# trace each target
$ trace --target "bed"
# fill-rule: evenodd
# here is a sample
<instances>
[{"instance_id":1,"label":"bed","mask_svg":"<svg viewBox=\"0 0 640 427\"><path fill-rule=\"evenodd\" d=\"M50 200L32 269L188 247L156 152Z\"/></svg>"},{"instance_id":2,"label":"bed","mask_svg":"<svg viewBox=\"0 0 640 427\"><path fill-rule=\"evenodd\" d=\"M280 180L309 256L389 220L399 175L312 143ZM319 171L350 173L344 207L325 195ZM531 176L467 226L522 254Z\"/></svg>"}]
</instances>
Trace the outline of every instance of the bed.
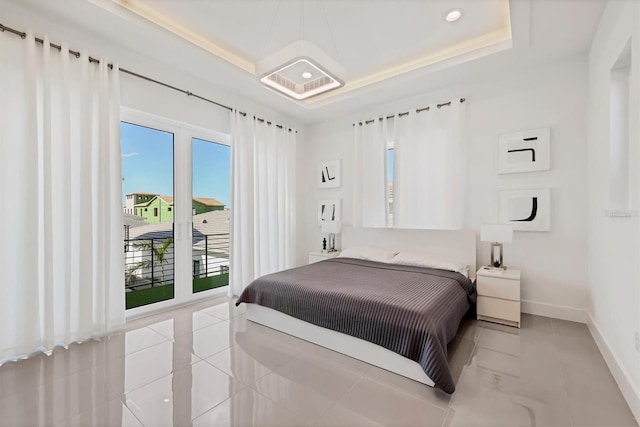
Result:
<instances>
[{"instance_id":1,"label":"bed","mask_svg":"<svg viewBox=\"0 0 640 427\"><path fill-rule=\"evenodd\" d=\"M246 303L248 319L364 361L450 393L456 389L447 364L447 344L455 335L460 322L473 302L474 295L472 279L454 271L350 258L333 258L325 261L264 276L251 283L239 297L237 304ZM418 252L467 263L470 272L475 272L475 236L473 232L449 231L348 228L343 229L343 248L362 246L386 247L396 252Z\"/></svg>"}]
</instances>

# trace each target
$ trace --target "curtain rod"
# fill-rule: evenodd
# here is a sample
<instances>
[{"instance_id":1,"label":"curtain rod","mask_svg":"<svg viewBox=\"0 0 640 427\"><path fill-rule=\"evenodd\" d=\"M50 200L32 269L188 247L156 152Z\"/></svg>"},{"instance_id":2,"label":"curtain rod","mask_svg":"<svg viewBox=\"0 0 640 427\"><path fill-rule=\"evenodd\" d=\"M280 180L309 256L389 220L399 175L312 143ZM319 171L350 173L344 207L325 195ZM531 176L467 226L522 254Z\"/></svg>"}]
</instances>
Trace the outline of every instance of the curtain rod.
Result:
<instances>
[{"instance_id":1,"label":"curtain rod","mask_svg":"<svg viewBox=\"0 0 640 427\"><path fill-rule=\"evenodd\" d=\"M369 119L371 120L362 121L352 124L352 126L356 126L357 123L360 126L369 124L374 123L376 119ZM450 106L452 101L449 101L444 103L436 104L436 107L439 109L444 106ZM431 107L427 105L427 107L416 109L416 113L419 113L423 111L429 111ZM381 117L376 120L382 121L383 118L390 119L396 117L396 113L385 117ZM409 114L411 112L406 112L398 113L397 116L401 117ZM458 102L462 103L466 101L466 98L460 98Z\"/></svg>"},{"instance_id":2,"label":"curtain rod","mask_svg":"<svg viewBox=\"0 0 640 427\"><path fill-rule=\"evenodd\" d=\"M119 68L120 72L154 83L190 96L215 105L233 112L233 108L196 94L187 90L182 89L146 76L123 68ZM27 37L27 32L22 32L10 27L8 27L0 23L0 32L4 32L6 31L19 36L23 39ZM272 122L255 116L253 116L254 119L262 123L272 124ZM69 49L69 53L79 59L82 53ZM90 63L100 63L99 59L89 56L88 59ZM61 52L61 45L50 43L50 46ZM44 45L44 40L34 36L36 42ZM275 124L276 127L280 129L285 129L283 125ZM238 111L242 116L246 117L247 113ZM108 68L113 68L113 64L108 64ZM286 128L290 133L293 129L291 128Z\"/></svg>"}]
</instances>

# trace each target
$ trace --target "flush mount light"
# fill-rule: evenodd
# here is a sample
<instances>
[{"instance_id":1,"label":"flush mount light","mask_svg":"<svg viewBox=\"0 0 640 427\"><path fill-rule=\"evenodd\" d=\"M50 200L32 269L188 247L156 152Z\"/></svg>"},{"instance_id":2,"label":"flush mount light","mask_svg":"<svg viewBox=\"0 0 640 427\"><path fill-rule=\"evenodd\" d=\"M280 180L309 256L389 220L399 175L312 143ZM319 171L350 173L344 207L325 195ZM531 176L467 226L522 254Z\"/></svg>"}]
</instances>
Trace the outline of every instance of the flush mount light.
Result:
<instances>
[{"instance_id":1,"label":"flush mount light","mask_svg":"<svg viewBox=\"0 0 640 427\"><path fill-rule=\"evenodd\" d=\"M340 87L345 84L342 78L344 71L341 66L319 48L305 40L300 40L273 54L256 64L256 74L259 81L267 87L296 100L303 100Z\"/></svg>"},{"instance_id":2,"label":"flush mount light","mask_svg":"<svg viewBox=\"0 0 640 427\"><path fill-rule=\"evenodd\" d=\"M446 17L446 21L450 22L454 22L458 20L461 16L462 14L460 10L456 9L454 9L447 13Z\"/></svg>"}]
</instances>

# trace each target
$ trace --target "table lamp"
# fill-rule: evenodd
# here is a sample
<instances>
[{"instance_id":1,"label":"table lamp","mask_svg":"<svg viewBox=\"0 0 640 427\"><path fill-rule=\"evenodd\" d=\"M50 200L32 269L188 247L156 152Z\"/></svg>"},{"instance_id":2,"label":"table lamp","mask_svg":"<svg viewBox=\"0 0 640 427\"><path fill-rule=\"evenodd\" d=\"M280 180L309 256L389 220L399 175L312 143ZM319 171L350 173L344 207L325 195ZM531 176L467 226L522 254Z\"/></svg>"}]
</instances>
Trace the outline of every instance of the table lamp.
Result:
<instances>
[{"instance_id":1,"label":"table lamp","mask_svg":"<svg viewBox=\"0 0 640 427\"><path fill-rule=\"evenodd\" d=\"M341 233L341 222L337 221L323 221L321 227L323 233L329 233L329 252L336 252L335 245L335 235Z\"/></svg>"},{"instance_id":2,"label":"table lamp","mask_svg":"<svg viewBox=\"0 0 640 427\"><path fill-rule=\"evenodd\" d=\"M486 242L491 242L491 261L490 265L495 268L504 269L506 268L503 262L503 243L511 243L513 239L513 230L512 226L506 225L481 225L481 241Z\"/></svg>"}]
</instances>

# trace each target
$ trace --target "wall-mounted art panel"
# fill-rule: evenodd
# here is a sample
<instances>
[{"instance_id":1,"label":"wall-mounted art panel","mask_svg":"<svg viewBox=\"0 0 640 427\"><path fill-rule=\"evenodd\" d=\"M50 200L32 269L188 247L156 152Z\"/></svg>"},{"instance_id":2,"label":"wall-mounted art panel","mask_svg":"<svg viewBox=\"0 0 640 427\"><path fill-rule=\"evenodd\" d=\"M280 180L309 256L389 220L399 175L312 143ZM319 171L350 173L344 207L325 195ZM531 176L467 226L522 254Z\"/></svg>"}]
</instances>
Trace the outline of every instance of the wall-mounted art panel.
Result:
<instances>
[{"instance_id":1,"label":"wall-mounted art panel","mask_svg":"<svg viewBox=\"0 0 640 427\"><path fill-rule=\"evenodd\" d=\"M341 160L333 160L331 161L324 161L319 163L318 178L318 188L337 188L341 186Z\"/></svg>"},{"instance_id":2,"label":"wall-mounted art panel","mask_svg":"<svg viewBox=\"0 0 640 427\"><path fill-rule=\"evenodd\" d=\"M541 128L539 129L529 130L500 135L498 147L498 174L541 171L550 169L550 128Z\"/></svg>"},{"instance_id":3,"label":"wall-mounted art panel","mask_svg":"<svg viewBox=\"0 0 640 427\"><path fill-rule=\"evenodd\" d=\"M546 189L522 190L510 190L500 191L500 224L510 224L516 231L550 231L550 189Z\"/></svg>"},{"instance_id":4,"label":"wall-mounted art panel","mask_svg":"<svg viewBox=\"0 0 640 427\"><path fill-rule=\"evenodd\" d=\"M320 200L318 206L318 224L322 225L323 222L337 221L341 221L341 199L335 199L333 200Z\"/></svg>"}]
</instances>

